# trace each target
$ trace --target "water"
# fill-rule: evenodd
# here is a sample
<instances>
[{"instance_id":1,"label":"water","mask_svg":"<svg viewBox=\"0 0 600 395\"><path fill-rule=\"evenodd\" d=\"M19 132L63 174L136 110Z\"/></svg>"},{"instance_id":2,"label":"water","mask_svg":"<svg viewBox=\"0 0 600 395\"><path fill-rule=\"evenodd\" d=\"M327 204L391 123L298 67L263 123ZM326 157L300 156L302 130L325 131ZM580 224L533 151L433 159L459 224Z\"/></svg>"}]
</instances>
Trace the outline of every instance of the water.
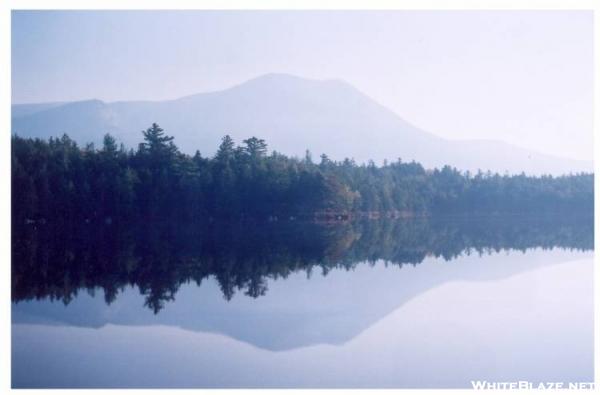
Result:
<instances>
[{"instance_id":1,"label":"water","mask_svg":"<svg viewBox=\"0 0 600 395\"><path fill-rule=\"evenodd\" d=\"M268 387L471 388L471 380L593 382L593 218L479 217L357 222L345 224L276 223L272 224L128 224L80 225L76 227L41 225L13 230L12 387Z\"/></svg>"}]
</instances>

